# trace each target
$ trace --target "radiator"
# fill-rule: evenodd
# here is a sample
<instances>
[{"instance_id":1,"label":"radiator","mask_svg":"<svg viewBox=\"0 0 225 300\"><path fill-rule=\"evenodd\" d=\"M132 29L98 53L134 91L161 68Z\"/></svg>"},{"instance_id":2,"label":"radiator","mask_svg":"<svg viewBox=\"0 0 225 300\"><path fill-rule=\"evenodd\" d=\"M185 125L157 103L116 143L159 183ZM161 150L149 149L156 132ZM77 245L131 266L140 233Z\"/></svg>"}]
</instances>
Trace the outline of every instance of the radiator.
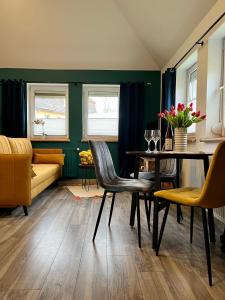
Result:
<instances>
[{"instance_id":1,"label":"radiator","mask_svg":"<svg viewBox=\"0 0 225 300\"><path fill-rule=\"evenodd\" d=\"M225 224L225 207L220 207L222 208L218 208L214 209L214 216L218 219Z\"/></svg>"},{"instance_id":2,"label":"radiator","mask_svg":"<svg viewBox=\"0 0 225 300\"><path fill-rule=\"evenodd\" d=\"M64 147L63 151L65 155L65 163L63 169L63 177L65 177L78 178L79 174L78 173L79 169L78 171L79 158L78 153L75 148L69 148L65 149Z\"/></svg>"}]
</instances>

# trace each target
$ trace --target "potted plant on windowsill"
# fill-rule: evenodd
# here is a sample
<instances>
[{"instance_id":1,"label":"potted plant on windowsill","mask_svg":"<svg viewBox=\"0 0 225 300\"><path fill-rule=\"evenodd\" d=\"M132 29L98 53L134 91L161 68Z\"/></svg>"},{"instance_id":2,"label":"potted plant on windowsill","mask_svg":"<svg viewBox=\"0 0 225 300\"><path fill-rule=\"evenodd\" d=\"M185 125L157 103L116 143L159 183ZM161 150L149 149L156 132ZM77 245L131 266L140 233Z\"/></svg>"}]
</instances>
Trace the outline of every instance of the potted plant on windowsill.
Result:
<instances>
[{"instance_id":1,"label":"potted plant on windowsill","mask_svg":"<svg viewBox=\"0 0 225 300\"><path fill-rule=\"evenodd\" d=\"M175 138L174 139L175 149L173 150L178 151L183 151L181 152L187 151L187 128L191 126L194 123L198 123L206 119L206 115L201 115L201 111L194 112L193 109L193 103L190 103L190 105L185 107L186 106L182 103L178 103L177 109L176 111L174 106L171 106L171 107L170 111L166 110L165 111L158 114L159 117L165 119L174 129Z\"/></svg>"}]
</instances>

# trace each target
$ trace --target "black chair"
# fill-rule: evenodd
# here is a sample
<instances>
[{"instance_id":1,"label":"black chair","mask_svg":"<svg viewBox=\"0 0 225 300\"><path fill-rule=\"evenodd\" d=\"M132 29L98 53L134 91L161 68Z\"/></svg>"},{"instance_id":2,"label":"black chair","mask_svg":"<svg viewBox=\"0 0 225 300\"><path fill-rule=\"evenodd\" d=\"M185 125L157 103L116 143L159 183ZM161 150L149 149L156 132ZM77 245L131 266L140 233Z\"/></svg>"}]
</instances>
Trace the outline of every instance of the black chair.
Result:
<instances>
[{"instance_id":1,"label":"black chair","mask_svg":"<svg viewBox=\"0 0 225 300\"><path fill-rule=\"evenodd\" d=\"M127 179L118 177L115 171L111 155L107 145L105 142L95 141L89 141L90 149L91 149L94 162L96 175L99 185L105 190L103 196L97 220L93 237L94 242L98 228L107 193L109 192L113 194L108 225L110 226L113 209L115 198L115 193L126 192L130 192L134 194L136 199L137 219L138 232L139 246L141 249L141 234L140 211L140 197L139 192L144 194L145 207L147 220L148 222L148 207L146 194L152 192L153 190L154 183L150 181L142 179ZM147 226L150 226L149 221Z\"/></svg>"}]
</instances>

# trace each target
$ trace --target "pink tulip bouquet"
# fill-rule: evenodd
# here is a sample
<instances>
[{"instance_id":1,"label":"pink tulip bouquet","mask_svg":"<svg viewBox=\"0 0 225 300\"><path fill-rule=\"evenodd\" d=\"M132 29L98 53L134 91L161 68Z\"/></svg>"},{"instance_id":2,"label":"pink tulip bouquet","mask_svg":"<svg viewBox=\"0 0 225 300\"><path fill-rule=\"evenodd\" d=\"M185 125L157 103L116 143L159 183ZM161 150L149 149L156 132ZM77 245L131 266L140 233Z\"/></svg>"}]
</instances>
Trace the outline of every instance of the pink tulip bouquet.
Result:
<instances>
[{"instance_id":1,"label":"pink tulip bouquet","mask_svg":"<svg viewBox=\"0 0 225 300\"><path fill-rule=\"evenodd\" d=\"M182 103L178 103L177 109L176 111L174 106L171 106L171 110L170 111L166 110L165 111L158 114L159 118L162 118L167 120L170 125L174 128L186 128L190 127L193 123L197 123L202 121L206 119L206 115L201 115L201 111L195 112L193 112L193 103L190 103L190 105L185 107L186 106Z\"/></svg>"}]
</instances>

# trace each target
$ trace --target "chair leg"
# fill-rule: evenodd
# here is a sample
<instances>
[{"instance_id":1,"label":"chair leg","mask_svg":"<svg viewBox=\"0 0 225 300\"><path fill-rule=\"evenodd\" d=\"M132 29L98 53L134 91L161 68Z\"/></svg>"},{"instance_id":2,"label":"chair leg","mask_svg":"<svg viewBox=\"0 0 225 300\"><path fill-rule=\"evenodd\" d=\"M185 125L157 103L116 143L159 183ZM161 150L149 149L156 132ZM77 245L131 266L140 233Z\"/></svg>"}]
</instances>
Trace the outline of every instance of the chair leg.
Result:
<instances>
[{"instance_id":1,"label":"chair leg","mask_svg":"<svg viewBox=\"0 0 225 300\"><path fill-rule=\"evenodd\" d=\"M149 228L150 226L150 221L151 215L151 211L152 199L150 199L149 202L149 212L148 210L149 216ZM151 228L150 229L151 231Z\"/></svg>"},{"instance_id":2,"label":"chair leg","mask_svg":"<svg viewBox=\"0 0 225 300\"><path fill-rule=\"evenodd\" d=\"M158 200L155 196L154 198L154 202L153 217L153 227L152 244L152 248L155 249L156 249L157 245L158 237L158 213L159 215L158 206Z\"/></svg>"},{"instance_id":3,"label":"chair leg","mask_svg":"<svg viewBox=\"0 0 225 300\"><path fill-rule=\"evenodd\" d=\"M210 242L214 243L214 245L216 240L215 233L215 227L214 220L213 209L208 209L208 226L209 230Z\"/></svg>"},{"instance_id":4,"label":"chair leg","mask_svg":"<svg viewBox=\"0 0 225 300\"><path fill-rule=\"evenodd\" d=\"M147 221L148 227L149 232L150 230L150 215L148 206L146 194L144 192L144 197L145 209Z\"/></svg>"},{"instance_id":5,"label":"chair leg","mask_svg":"<svg viewBox=\"0 0 225 300\"><path fill-rule=\"evenodd\" d=\"M137 215L137 222L138 232L139 248L141 248L141 229L140 214L140 206L139 193L136 193L136 199Z\"/></svg>"},{"instance_id":6,"label":"chair leg","mask_svg":"<svg viewBox=\"0 0 225 300\"><path fill-rule=\"evenodd\" d=\"M170 202L168 202L166 206L165 212L164 214L162 223L159 237L156 250L156 256L158 256L160 246L162 238L164 231L165 226L168 214L170 206Z\"/></svg>"},{"instance_id":7,"label":"chair leg","mask_svg":"<svg viewBox=\"0 0 225 300\"><path fill-rule=\"evenodd\" d=\"M183 216L180 204L177 204L177 222L180 223L181 223L181 220L183 220Z\"/></svg>"},{"instance_id":8,"label":"chair leg","mask_svg":"<svg viewBox=\"0 0 225 300\"><path fill-rule=\"evenodd\" d=\"M111 203L110 214L108 224L108 226L110 226L112 214L113 212L114 203L115 199L115 194L117 193L113 192L112 202Z\"/></svg>"},{"instance_id":9,"label":"chair leg","mask_svg":"<svg viewBox=\"0 0 225 300\"><path fill-rule=\"evenodd\" d=\"M107 193L107 191L104 191L103 198L102 196L102 201L100 206L99 213L98 215L96 224L94 233L93 237L92 241L93 240L94 242L95 238L98 228L101 217L102 212L104 205Z\"/></svg>"},{"instance_id":10,"label":"chair leg","mask_svg":"<svg viewBox=\"0 0 225 300\"><path fill-rule=\"evenodd\" d=\"M131 209L130 214L130 226L133 227L134 225L136 210L136 204L135 193L132 193Z\"/></svg>"},{"instance_id":11,"label":"chair leg","mask_svg":"<svg viewBox=\"0 0 225 300\"><path fill-rule=\"evenodd\" d=\"M28 216L28 211L27 206L23 206L23 208L25 216Z\"/></svg>"},{"instance_id":12,"label":"chair leg","mask_svg":"<svg viewBox=\"0 0 225 300\"><path fill-rule=\"evenodd\" d=\"M193 230L194 216L194 207L191 207L191 211L190 222L190 243L192 243L193 239Z\"/></svg>"},{"instance_id":13,"label":"chair leg","mask_svg":"<svg viewBox=\"0 0 225 300\"><path fill-rule=\"evenodd\" d=\"M204 237L205 243L206 257L207 261L208 275L209 285L212 286L212 280L211 263L210 251L209 242L208 227L206 213L206 209L204 208L202 208L202 219L203 225Z\"/></svg>"}]
</instances>

